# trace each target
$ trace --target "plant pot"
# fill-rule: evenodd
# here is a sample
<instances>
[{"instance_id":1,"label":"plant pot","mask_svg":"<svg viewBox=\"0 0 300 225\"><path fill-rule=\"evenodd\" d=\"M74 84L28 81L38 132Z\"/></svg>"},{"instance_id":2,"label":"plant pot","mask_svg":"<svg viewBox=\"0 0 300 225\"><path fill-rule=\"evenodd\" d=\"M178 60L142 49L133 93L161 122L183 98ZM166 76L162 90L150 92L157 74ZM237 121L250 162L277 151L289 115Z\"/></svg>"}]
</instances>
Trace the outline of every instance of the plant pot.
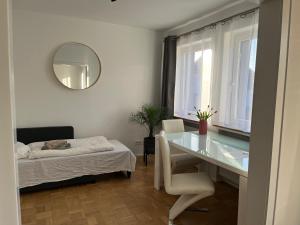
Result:
<instances>
[{"instance_id":1,"label":"plant pot","mask_svg":"<svg viewBox=\"0 0 300 225\"><path fill-rule=\"evenodd\" d=\"M147 154L154 154L155 152L155 137L147 137L145 138L144 139L144 152Z\"/></svg>"},{"instance_id":2,"label":"plant pot","mask_svg":"<svg viewBox=\"0 0 300 225\"><path fill-rule=\"evenodd\" d=\"M148 155L151 154L155 154L155 138L153 137L148 137L144 138L144 161L147 167L148 161Z\"/></svg>"},{"instance_id":3,"label":"plant pot","mask_svg":"<svg viewBox=\"0 0 300 225\"><path fill-rule=\"evenodd\" d=\"M207 133L207 120L200 120L199 123L199 134L202 135L206 135Z\"/></svg>"}]
</instances>

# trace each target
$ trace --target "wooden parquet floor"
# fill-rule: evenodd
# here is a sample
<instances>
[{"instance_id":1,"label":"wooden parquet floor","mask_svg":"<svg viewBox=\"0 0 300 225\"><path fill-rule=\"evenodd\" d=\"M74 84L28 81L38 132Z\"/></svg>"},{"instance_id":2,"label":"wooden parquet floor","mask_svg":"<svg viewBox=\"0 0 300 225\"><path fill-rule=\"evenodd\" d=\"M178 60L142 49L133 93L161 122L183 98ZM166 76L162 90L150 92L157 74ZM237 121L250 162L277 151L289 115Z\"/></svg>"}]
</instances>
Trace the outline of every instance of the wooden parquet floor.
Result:
<instances>
[{"instance_id":1,"label":"wooden parquet floor","mask_svg":"<svg viewBox=\"0 0 300 225\"><path fill-rule=\"evenodd\" d=\"M101 176L97 183L91 184L81 185L21 195L21 199L22 225L145 225L168 225L168 210L176 200L178 196L171 196L162 191L156 191L153 187L153 178L154 172L153 159L147 167L144 166L140 157L137 163L136 171L129 180L121 173ZM209 213L186 211L179 216L175 221L175 225L236 225L237 217L238 191L224 183L217 183L215 196L202 200L197 203L192 207L204 207L209 209Z\"/></svg>"}]
</instances>

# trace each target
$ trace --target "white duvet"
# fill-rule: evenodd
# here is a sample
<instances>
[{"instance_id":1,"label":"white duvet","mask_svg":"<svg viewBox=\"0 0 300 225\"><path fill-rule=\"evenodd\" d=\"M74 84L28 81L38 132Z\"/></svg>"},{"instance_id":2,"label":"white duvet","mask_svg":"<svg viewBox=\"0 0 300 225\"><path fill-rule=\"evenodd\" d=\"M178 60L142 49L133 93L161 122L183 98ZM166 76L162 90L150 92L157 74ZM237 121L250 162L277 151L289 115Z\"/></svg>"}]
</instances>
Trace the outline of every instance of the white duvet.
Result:
<instances>
[{"instance_id":1,"label":"white duvet","mask_svg":"<svg viewBox=\"0 0 300 225\"><path fill-rule=\"evenodd\" d=\"M29 144L30 150L28 157L30 159L46 158L51 157L59 157L70 156L86 154L98 152L111 151L115 148L114 147L105 137L101 136L95 136L97 137L92 137L80 139L71 139L67 140L71 145L71 149L61 150L41 150L41 149L44 144L44 142L38 142Z\"/></svg>"}]
</instances>

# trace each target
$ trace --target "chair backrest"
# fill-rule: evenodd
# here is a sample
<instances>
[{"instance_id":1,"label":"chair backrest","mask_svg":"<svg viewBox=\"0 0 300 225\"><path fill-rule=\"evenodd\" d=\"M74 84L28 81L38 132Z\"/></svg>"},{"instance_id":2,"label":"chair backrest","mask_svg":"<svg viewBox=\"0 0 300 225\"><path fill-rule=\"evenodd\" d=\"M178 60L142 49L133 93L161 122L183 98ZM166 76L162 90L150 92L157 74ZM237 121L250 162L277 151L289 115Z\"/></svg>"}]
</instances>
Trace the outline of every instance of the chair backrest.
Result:
<instances>
[{"instance_id":1,"label":"chair backrest","mask_svg":"<svg viewBox=\"0 0 300 225\"><path fill-rule=\"evenodd\" d=\"M166 138L164 130L160 132L159 141L159 148L161 153L163 165L164 179L164 184L167 194L171 186L171 175L172 177L171 162L170 149L169 144Z\"/></svg>"},{"instance_id":2,"label":"chair backrest","mask_svg":"<svg viewBox=\"0 0 300 225\"><path fill-rule=\"evenodd\" d=\"M169 120L163 120L162 122L162 126L163 130L167 133L175 133L182 132L186 131L184 129L184 124L182 119L173 119Z\"/></svg>"}]
</instances>

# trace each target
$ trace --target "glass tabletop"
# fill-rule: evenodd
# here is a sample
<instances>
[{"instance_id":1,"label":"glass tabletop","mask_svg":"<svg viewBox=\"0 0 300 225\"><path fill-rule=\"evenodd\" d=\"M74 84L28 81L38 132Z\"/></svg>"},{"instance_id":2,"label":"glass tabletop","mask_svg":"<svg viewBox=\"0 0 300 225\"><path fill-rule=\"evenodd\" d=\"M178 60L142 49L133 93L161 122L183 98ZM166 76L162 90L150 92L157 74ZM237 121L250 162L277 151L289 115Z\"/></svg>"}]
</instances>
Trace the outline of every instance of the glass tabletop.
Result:
<instances>
[{"instance_id":1,"label":"glass tabletop","mask_svg":"<svg viewBox=\"0 0 300 225\"><path fill-rule=\"evenodd\" d=\"M206 135L199 135L198 132L189 132L173 133L165 134L170 144L178 148L195 156L203 159L209 162L244 176L248 176L249 152L249 142L226 136L218 134L219 133L209 131Z\"/></svg>"}]
</instances>

